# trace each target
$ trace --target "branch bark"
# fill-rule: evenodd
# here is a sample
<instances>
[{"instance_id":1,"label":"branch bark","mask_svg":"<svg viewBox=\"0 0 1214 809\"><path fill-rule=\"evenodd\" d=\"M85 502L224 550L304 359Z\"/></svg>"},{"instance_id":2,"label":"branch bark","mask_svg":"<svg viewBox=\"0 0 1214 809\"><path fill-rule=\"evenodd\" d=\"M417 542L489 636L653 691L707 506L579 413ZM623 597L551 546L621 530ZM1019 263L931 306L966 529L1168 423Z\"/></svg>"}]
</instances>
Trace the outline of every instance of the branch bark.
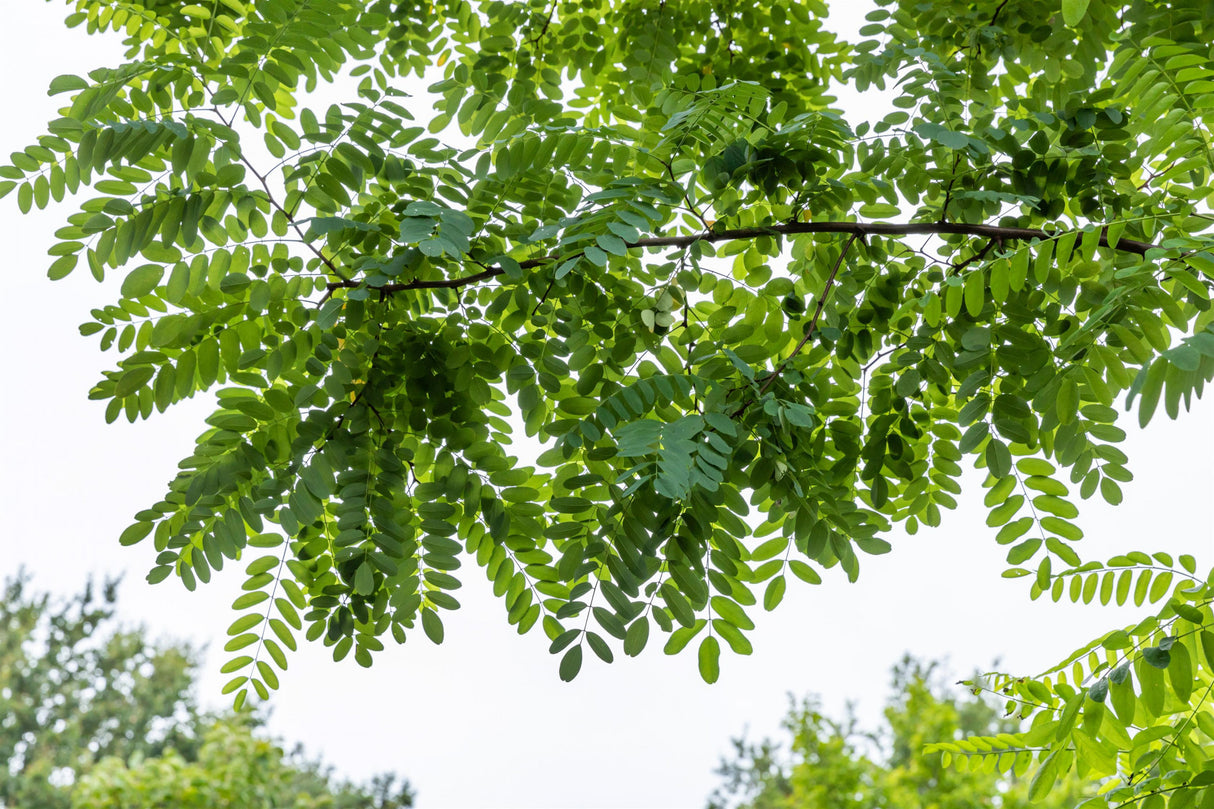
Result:
<instances>
[{"instance_id":1,"label":"branch bark","mask_svg":"<svg viewBox=\"0 0 1214 809\"><path fill-rule=\"evenodd\" d=\"M629 249L653 247L687 247L698 241L713 243L757 238L763 236L811 234L849 234L857 239L873 236L938 235L980 236L993 241L1012 241L1047 240L1057 237L1062 231L1052 233L1040 229L943 222L900 223L830 222L790 222L772 226L730 229L682 236L648 237L626 244ZM484 271L466 276L435 280L425 280L388 284L375 288L384 294L423 289L457 289L502 275L505 271L495 266ZM1141 255L1158 245L1130 239L1119 239L1114 250ZM522 269L531 269L572 257L550 255L518 262ZM328 291L362 286L363 282L356 280L342 280L328 283ZM1106 227L1101 232L1099 246L1110 247Z\"/></svg>"}]
</instances>

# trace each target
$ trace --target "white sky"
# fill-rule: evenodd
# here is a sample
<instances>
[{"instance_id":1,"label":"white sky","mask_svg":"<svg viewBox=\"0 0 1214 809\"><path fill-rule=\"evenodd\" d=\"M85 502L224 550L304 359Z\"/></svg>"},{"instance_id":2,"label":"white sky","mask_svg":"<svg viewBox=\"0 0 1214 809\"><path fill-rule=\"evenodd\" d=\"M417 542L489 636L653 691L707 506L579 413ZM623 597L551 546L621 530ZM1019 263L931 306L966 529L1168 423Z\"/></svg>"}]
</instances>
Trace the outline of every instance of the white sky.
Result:
<instances>
[{"instance_id":1,"label":"white sky","mask_svg":"<svg viewBox=\"0 0 1214 809\"><path fill-rule=\"evenodd\" d=\"M885 699L890 666L905 653L948 660L962 674L1001 658L1003 668L1034 673L1103 631L1134 621L1140 611L1029 602L1026 583L1001 579L1003 554L986 525L977 479L970 480L960 511L946 515L944 527L912 537L893 536L893 554L863 559L859 583L850 586L836 570L821 587L793 586L775 614L757 614L752 657L725 656L719 683L707 687L697 676L694 652L665 658L657 641L636 661L619 654L611 667L589 658L576 683L562 684L542 633L518 637L474 564L463 568L462 609L446 619L447 641L435 648L417 634L407 647L390 647L367 672L350 661L335 665L320 644L300 648L274 697L271 728L291 743L300 741L353 778L392 768L412 781L426 807L699 807L718 782L712 772L734 736L749 728L751 737L775 734L789 694L819 693L834 712L853 700L871 725ZM125 619L146 625L156 637L188 638L220 648L242 576L228 572L190 595L174 579L152 588L142 581L154 554L149 544L122 550L115 540L135 512L158 499L209 412L204 401L186 403L147 422L104 424L104 404L86 400L87 391L112 360L76 331L90 309L113 301L115 290L100 287L82 270L60 283L45 278L51 234L78 202L21 218L13 195L0 204L0 235L7 246L0 339L5 381L0 397L0 535L4 553L0 577L26 565L38 586L65 594L77 591L88 575L126 573L120 606ZM1144 435L1128 422L1125 448L1137 477L1117 510L1093 501L1082 505L1082 556L1097 559L1130 549L1195 554L1203 567L1214 562L1210 499L1214 492L1214 407L1208 399L1173 423L1162 416ZM114 63L117 48L61 26L64 5L9 0L0 34L0 156L31 143L58 106L43 90L53 76ZM205 704L220 706L222 650L203 666L200 697Z\"/></svg>"}]
</instances>

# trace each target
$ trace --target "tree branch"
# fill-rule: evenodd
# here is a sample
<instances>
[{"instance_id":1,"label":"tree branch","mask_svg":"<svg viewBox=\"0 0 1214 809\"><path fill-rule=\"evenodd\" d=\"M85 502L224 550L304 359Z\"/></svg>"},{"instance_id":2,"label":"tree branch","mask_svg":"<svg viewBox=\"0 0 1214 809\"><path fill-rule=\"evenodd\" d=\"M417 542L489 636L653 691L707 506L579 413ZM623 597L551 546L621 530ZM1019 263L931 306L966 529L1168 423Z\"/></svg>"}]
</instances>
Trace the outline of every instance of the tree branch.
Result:
<instances>
[{"instance_id":1,"label":"tree branch","mask_svg":"<svg viewBox=\"0 0 1214 809\"><path fill-rule=\"evenodd\" d=\"M968 235L997 239L1026 241L1031 239L1048 240L1061 235L1064 231L1052 233L1040 229L943 222L905 223L823 222L790 222L773 226L744 228L677 237L653 237L639 240L628 247L671 246L686 246L695 241L717 242L759 237L765 235L793 235L811 233L845 233L863 237L875 235L897 236L904 235ZM1115 249L1141 255L1157 245L1128 239L1120 239ZM1107 228L1102 228L1100 246L1108 247Z\"/></svg>"},{"instance_id":2,"label":"tree branch","mask_svg":"<svg viewBox=\"0 0 1214 809\"><path fill-rule=\"evenodd\" d=\"M734 419L766 393L785 368L799 353L817 330L817 325L839 271L852 245L861 235L852 233L844 246L829 275L819 296L816 308L802 338L792 351L764 380L756 396L743 403L733 414Z\"/></svg>"},{"instance_id":3,"label":"tree branch","mask_svg":"<svg viewBox=\"0 0 1214 809\"><path fill-rule=\"evenodd\" d=\"M410 290L427 289L457 289L502 275L504 271L496 267L492 267L482 272L467 276L430 281L422 280L403 283L386 284L380 287L374 287L377 291L387 294ZM362 281L354 280L329 282L326 288L330 291L342 288L356 288L364 285ZM551 259L547 258L520 263L524 268L537 266L548 263Z\"/></svg>"},{"instance_id":4,"label":"tree branch","mask_svg":"<svg viewBox=\"0 0 1214 809\"><path fill-rule=\"evenodd\" d=\"M1048 232L1041 229L943 222L903 223L827 222L789 222L770 226L708 231L690 235L642 238L627 244L628 249L655 247L687 247L698 241L713 243L757 238L762 236L824 233L849 234L856 238L872 236L939 235L977 236L1000 242L1007 241L1050 240L1066 231ZM375 288L384 294L423 289L457 289L502 275L505 271L498 267L492 267L471 275L435 280L421 280L383 285ZM1159 245L1128 239L1118 239L1115 250L1141 255ZM531 269L569 258L568 254L562 256L551 255L518 262L521 269ZM330 282L327 290L359 287L364 283L355 279ZM1110 247L1105 226L1100 235L1100 246Z\"/></svg>"},{"instance_id":5,"label":"tree branch","mask_svg":"<svg viewBox=\"0 0 1214 809\"><path fill-rule=\"evenodd\" d=\"M813 335L817 329L817 325L839 270L852 245L860 236L854 232L845 244L827 279L808 327L805 332L803 337L787 358L770 374L758 392L761 397L766 392L791 360L798 354Z\"/></svg>"},{"instance_id":6,"label":"tree branch","mask_svg":"<svg viewBox=\"0 0 1214 809\"><path fill-rule=\"evenodd\" d=\"M982 260L994 246L998 240L993 238L985 244L981 250L962 261L952 265L952 275L957 275L967 266L972 263Z\"/></svg>"}]
</instances>

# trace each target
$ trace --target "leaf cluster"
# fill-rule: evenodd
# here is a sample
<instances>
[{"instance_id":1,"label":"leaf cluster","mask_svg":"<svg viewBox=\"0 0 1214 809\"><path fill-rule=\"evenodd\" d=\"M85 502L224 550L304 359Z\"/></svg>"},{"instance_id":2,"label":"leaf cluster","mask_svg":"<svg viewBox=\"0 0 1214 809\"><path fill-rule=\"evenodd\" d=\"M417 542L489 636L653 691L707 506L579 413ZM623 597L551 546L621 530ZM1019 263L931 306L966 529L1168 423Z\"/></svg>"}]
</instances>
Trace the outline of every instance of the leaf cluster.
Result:
<instances>
[{"instance_id":1,"label":"leaf cluster","mask_svg":"<svg viewBox=\"0 0 1214 809\"><path fill-rule=\"evenodd\" d=\"M1207 792L1207 752L1213 729L1209 704L1214 656L1209 576L1199 576L1194 558L1137 552L1112 558L1104 564L1089 563L1057 574L1046 588L1035 582L1034 597L1047 592L1056 600L1065 597L1077 602L1163 604L1159 611L1128 627L1111 631L1037 677L990 674L969 683L1006 701L1007 713L1028 720L1028 730L932 744L928 747L961 764L1032 775L1031 797L1048 795L1058 778L1073 770L1082 779L1100 784L1100 794L1081 805L1090 806L1140 805L1178 807L1201 806Z\"/></svg>"},{"instance_id":2,"label":"leaf cluster","mask_svg":"<svg viewBox=\"0 0 1214 809\"><path fill-rule=\"evenodd\" d=\"M190 589L230 564L245 569L224 665L237 706L276 687L301 634L366 667L388 637L441 639L467 566L489 578L512 626L544 632L566 680L579 673L587 649L602 661L642 652L657 628L667 654L695 645L702 677L717 680L723 647L748 655L757 612L778 606L792 580L816 584L835 569L854 581L865 555L889 552L896 525L912 533L956 506L965 465L984 472L989 524L1008 548L1009 574L1053 589L1057 570L1080 568L1077 498L1118 502L1129 472L1118 405L1175 416L1214 376L1214 246L1209 227L1211 69L1200 3L1064 4L881 3L853 45L827 32L825 4L782 0L746 8L692 0L658 3L441 0L424 8L348 0L222 0L207 6L79 0L68 24L126 36L127 63L53 82L66 104L49 131L0 170L21 211L82 196L50 250L52 278L86 265L98 279L120 273L120 296L81 327L118 360L92 390L110 419L138 420L207 391L219 404L162 498L137 514L120 542L153 547L152 582L177 577ZM855 124L826 92L829 80L893 90L893 111ZM342 75L353 79L349 101L313 108L309 91ZM441 73L425 92L433 114L419 124L408 76Z\"/></svg>"}]
</instances>

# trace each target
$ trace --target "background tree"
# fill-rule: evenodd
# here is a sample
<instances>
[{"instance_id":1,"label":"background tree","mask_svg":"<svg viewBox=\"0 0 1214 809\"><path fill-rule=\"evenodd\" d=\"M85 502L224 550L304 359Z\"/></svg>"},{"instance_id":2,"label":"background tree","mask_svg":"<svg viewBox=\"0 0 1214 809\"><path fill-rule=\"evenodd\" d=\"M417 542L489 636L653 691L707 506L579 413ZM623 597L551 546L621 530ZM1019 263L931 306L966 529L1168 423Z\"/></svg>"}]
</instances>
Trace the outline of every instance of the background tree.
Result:
<instances>
[{"instance_id":1,"label":"background tree","mask_svg":"<svg viewBox=\"0 0 1214 809\"><path fill-rule=\"evenodd\" d=\"M407 781L398 783L393 775L377 776L367 787L332 783L320 768L294 759L272 742L254 735L247 721L233 719L212 723L204 734L197 761L188 762L173 750L158 758L135 757L128 764L116 758L105 758L83 776L72 792L72 809L154 809L170 806L186 809L238 809L242 807L290 807L294 809L402 809L413 805L413 796Z\"/></svg>"},{"instance_id":2,"label":"background tree","mask_svg":"<svg viewBox=\"0 0 1214 809\"><path fill-rule=\"evenodd\" d=\"M942 683L935 667L908 658L895 668L882 727L863 731L849 711L841 722L824 715L816 698L809 697L793 703L782 725L788 736L783 744L765 740L757 744L734 739L735 757L723 761L718 772L725 781L708 802L710 809L791 809L795 807L836 807L840 809L968 809L975 807L1069 809L1094 792L1091 786L1072 774L1046 801L1032 803L1027 796L1029 781L990 770L961 772L945 766L939 753L923 755L924 745L937 740L996 734L1016 730L1020 723L1006 716L986 697Z\"/></svg>"},{"instance_id":3,"label":"background tree","mask_svg":"<svg viewBox=\"0 0 1214 809\"><path fill-rule=\"evenodd\" d=\"M115 614L118 583L88 584L79 595L60 601L31 587L27 574L6 579L0 604L0 765L0 804L8 809L119 806L285 806L332 807L336 809L395 809L413 804L409 783L385 773L364 786L338 781L322 762L308 759L297 749L288 757L276 744L263 738L265 715L249 712L236 721L202 713L195 698L197 650L180 643L151 643L142 630L119 627Z\"/></svg>"},{"instance_id":4,"label":"background tree","mask_svg":"<svg viewBox=\"0 0 1214 809\"><path fill-rule=\"evenodd\" d=\"M159 756L172 749L193 760L197 757L202 719L192 687L197 651L183 644L152 645L141 632L117 627L114 616L117 582L110 580L99 586L88 584L81 593L60 603L31 588L28 576L21 574L6 580L0 607L0 717L0 804L9 807L68 807L68 785L103 757Z\"/></svg>"}]
</instances>

